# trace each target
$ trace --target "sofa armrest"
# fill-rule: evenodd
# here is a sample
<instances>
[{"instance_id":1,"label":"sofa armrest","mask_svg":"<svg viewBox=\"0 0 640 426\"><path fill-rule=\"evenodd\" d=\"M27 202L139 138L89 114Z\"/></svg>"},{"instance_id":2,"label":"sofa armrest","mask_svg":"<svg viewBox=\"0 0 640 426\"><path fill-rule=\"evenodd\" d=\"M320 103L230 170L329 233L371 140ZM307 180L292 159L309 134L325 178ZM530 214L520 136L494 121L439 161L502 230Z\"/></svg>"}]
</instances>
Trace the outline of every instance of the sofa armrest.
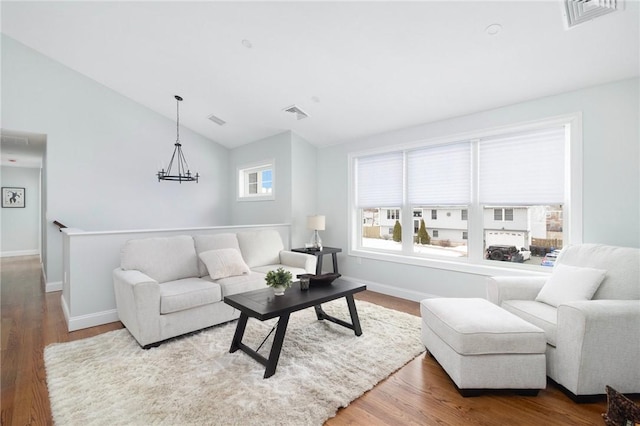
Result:
<instances>
[{"instance_id":1,"label":"sofa armrest","mask_svg":"<svg viewBox=\"0 0 640 426\"><path fill-rule=\"evenodd\" d=\"M160 290L158 282L138 270L124 270L118 268L113 271L114 289L119 319L142 346L155 342L160 333L159 317L160 313Z\"/></svg>"},{"instance_id":2,"label":"sofa armrest","mask_svg":"<svg viewBox=\"0 0 640 426\"><path fill-rule=\"evenodd\" d=\"M558 356L557 381L576 395L600 394L605 392L605 383L624 393L640 393L640 300L590 300L561 304L558 308L557 351Z\"/></svg>"},{"instance_id":3,"label":"sofa armrest","mask_svg":"<svg viewBox=\"0 0 640 426\"><path fill-rule=\"evenodd\" d=\"M487 279L487 299L496 305L500 306L504 300L535 300L535 298L545 283L548 277L542 276L530 276L526 277L520 276L492 276Z\"/></svg>"},{"instance_id":4,"label":"sofa armrest","mask_svg":"<svg viewBox=\"0 0 640 426\"><path fill-rule=\"evenodd\" d=\"M305 269L306 273L315 274L316 270L317 259L316 256L303 253L284 250L280 251L280 263L288 266Z\"/></svg>"}]
</instances>

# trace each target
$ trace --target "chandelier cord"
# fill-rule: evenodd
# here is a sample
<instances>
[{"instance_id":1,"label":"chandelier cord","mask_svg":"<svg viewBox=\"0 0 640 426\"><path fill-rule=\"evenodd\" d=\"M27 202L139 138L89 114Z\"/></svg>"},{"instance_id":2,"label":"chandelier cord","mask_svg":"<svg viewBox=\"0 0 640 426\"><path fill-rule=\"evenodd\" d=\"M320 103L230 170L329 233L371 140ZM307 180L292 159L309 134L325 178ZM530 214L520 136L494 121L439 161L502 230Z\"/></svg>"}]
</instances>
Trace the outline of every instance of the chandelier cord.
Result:
<instances>
[{"instance_id":1,"label":"chandelier cord","mask_svg":"<svg viewBox=\"0 0 640 426\"><path fill-rule=\"evenodd\" d=\"M176 143L179 143L179 107L180 99L176 98L176 102L177 118L177 122L176 126L177 136Z\"/></svg>"}]
</instances>

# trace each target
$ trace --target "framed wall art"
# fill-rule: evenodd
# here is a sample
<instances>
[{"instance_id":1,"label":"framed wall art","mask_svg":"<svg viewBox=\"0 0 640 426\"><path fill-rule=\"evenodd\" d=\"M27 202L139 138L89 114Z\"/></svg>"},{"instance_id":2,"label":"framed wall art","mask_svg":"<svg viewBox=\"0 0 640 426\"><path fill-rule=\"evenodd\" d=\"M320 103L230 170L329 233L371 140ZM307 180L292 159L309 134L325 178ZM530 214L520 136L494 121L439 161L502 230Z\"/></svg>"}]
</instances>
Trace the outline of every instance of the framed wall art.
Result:
<instances>
[{"instance_id":1,"label":"framed wall art","mask_svg":"<svg viewBox=\"0 0 640 426\"><path fill-rule=\"evenodd\" d=\"M2 187L2 208L25 208L25 188L13 187Z\"/></svg>"}]
</instances>

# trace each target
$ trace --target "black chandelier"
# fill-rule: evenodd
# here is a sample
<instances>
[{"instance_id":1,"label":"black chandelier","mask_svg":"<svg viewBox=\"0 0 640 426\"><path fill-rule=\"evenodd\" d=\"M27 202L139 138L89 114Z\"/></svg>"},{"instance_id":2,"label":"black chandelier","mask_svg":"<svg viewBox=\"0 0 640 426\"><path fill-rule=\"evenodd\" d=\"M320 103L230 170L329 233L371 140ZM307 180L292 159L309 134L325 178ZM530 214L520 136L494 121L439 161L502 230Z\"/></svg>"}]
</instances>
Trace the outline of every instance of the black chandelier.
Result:
<instances>
[{"instance_id":1,"label":"black chandelier","mask_svg":"<svg viewBox=\"0 0 640 426\"><path fill-rule=\"evenodd\" d=\"M179 139L179 102L183 100L183 98L175 94L175 98L177 102L177 136L173 153L166 172L163 167L157 174L158 181L166 180L167 181L177 181L181 183L183 181L194 181L197 183L200 175L196 172L193 176L189 169L188 164L184 156ZM177 174L172 174L172 168L174 165L174 159L176 162Z\"/></svg>"}]
</instances>

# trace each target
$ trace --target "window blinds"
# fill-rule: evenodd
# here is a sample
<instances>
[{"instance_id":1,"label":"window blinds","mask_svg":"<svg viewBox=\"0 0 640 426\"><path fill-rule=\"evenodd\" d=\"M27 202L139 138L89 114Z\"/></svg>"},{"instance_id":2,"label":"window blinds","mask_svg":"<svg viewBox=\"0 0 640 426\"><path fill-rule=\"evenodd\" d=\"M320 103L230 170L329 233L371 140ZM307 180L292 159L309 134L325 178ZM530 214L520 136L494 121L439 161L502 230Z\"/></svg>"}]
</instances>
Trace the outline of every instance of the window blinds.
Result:
<instances>
[{"instance_id":1,"label":"window blinds","mask_svg":"<svg viewBox=\"0 0 640 426\"><path fill-rule=\"evenodd\" d=\"M479 193L480 203L486 205L541 205L560 204L564 202L565 127L560 127L526 132L504 136L481 139L479 143Z\"/></svg>"},{"instance_id":2,"label":"window blinds","mask_svg":"<svg viewBox=\"0 0 640 426\"><path fill-rule=\"evenodd\" d=\"M466 205L470 204L471 184L471 147L469 142L464 142L419 149L407 152L408 199L409 203L414 206L425 205Z\"/></svg>"},{"instance_id":3,"label":"window blinds","mask_svg":"<svg viewBox=\"0 0 640 426\"><path fill-rule=\"evenodd\" d=\"M398 207L402 205L403 195L403 152L393 152L383 154L359 157L356 162L356 174L357 178L356 189L357 208L392 207Z\"/></svg>"}]
</instances>

